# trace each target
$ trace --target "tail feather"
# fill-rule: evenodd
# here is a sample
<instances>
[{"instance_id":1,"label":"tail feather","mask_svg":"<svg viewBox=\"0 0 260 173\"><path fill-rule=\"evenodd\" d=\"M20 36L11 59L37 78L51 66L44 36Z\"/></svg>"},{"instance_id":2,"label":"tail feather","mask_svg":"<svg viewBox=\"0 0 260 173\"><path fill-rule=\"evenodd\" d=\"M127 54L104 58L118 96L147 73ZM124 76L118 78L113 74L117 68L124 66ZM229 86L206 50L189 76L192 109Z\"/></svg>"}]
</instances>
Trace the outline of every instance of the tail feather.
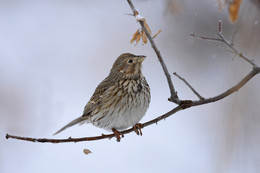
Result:
<instances>
[{"instance_id":1,"label":"tail feather","mask_svg":"<svg viewBox=\"0 0 260 173\"><path fill-rule=\"evenodd\" d=\"M55 133L52 135L55 135L68 128L75 125L84 121L86 121L86 118L81 116L82 117L79 117L69 123L65 126L63 127Z\"/></svg>"}]
</instances>

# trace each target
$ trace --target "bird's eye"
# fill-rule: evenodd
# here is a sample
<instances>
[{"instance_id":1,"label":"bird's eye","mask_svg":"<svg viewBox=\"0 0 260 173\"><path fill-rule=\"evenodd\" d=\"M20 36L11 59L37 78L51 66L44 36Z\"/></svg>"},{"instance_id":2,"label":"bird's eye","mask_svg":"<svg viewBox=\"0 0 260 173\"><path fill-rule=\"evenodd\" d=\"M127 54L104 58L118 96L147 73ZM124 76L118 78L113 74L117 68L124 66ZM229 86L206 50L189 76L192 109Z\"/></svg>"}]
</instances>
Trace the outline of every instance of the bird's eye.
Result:
<instances>
[{"instance_id":1,"label":"bird's eye","mask_svg":"<svg viewBox=\"0 0 260 173\"><path fill-rule=\"evenodd\" d=\"M131 59L129 60L128 61L129 64L133 63L133 60Z\"/></svg>"}]
</instances>

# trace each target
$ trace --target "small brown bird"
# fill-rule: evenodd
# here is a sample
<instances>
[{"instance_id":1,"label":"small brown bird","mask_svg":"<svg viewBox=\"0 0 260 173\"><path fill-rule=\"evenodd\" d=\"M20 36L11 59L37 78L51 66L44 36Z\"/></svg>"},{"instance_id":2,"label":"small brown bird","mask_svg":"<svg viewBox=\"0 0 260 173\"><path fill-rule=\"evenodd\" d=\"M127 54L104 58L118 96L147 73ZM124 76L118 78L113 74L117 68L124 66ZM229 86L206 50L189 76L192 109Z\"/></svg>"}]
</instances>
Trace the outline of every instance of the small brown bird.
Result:
<instances>
[{"instance_id":1,"label":"small brown bird","mask_svg":"<svg viewBox=\"0 0 260 173\"><path fill-rule=\"evenodd\" d=\"M146 112L149 106L151 96L150 95L150 89L148 84L145 78L142 73L142 63L146 56L140 55L139 56L128 53L124 53L118 57L114 63L112 68L108 76L99 84L91 98L87 104L84 109L83 115L80 117L75 119L55 133L54 135L76 124L81 124L86 122L91 123L95 126L113 131L118 141L120 141L120 135L123 136L118 130L126 129L131 126L134 126L135 130L138 135L142 134L141 129L138 122L142 119Z\"/></svg>"}]
</instances>

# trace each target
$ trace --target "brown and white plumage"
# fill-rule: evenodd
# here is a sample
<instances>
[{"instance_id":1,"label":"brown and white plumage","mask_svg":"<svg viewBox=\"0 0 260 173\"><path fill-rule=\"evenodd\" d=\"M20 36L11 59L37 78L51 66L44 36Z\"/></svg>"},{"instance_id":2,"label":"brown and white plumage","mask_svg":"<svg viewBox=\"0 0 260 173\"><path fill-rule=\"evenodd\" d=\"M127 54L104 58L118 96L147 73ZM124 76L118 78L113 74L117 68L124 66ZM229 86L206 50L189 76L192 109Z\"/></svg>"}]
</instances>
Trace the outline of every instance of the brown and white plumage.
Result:
<instances>
[{"instance_id":1,"label":"brown and white plumage","mask_svg":"<svg viewBox=\"0 0 260 173\"><path fill-rule=\"evenodd\" d=\"M110 130L115 129L119 130L127 128L133 126L141 120L145 114L149 106L150 100L150 89L145 78L142 73L142 63L145 57L146 56L138 56L128 53L124 53L118 57L113 66L108 76L99 84L94 93L89 101L86 105L82 116L74 120L54 134L56 134L76 124L87 122L92 124L98 127Z\"/></svg>"}]
</instances>

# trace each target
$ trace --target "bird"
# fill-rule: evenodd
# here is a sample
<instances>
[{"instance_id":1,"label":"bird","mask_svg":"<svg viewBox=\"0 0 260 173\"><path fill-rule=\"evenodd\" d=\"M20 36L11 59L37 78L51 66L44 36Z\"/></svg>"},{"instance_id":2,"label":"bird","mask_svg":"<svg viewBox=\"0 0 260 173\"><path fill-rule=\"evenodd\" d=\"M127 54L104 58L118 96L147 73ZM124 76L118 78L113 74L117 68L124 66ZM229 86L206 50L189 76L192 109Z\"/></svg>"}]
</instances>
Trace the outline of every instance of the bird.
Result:
<instances>
[{"instance_id":1,"label":"bird","mask_svg":"<svg viewBox=\"0 0 260 173\"><path fill-rule=\"evenodd\" d=\"M150 103L151 99L150 88L142 72L142 64L146 56L142 55L136 55L129 53L123 53L116 59L111 69L109 74L97 87L94 92L94 93L84 108L83 115L75 119L59 130L53 135L55 135L68 128L77 124L90 123L97 127L112 131L117 139L119 143L121 138L120 135L123 137L125 136L118 130L123 130L129 127L134 127L134 131L139 135L139 132L142 136L141 125L139 122L145 115Z\"/></svg>"}]
</instances>

